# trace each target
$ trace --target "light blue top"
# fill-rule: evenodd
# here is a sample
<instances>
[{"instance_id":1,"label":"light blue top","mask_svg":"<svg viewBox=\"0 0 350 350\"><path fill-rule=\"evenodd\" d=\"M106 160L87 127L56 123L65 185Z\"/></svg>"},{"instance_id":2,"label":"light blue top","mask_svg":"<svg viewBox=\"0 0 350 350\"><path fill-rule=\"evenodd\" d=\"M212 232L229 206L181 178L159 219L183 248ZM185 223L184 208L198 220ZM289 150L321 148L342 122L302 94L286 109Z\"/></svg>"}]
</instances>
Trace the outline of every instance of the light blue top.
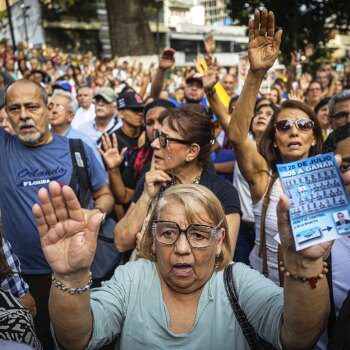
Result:
<instances>
[{"instance_id":1,"label":"light blue top","mask_svg":"<svg viewBox=\"0 0 350 350\"><path fill-rule=\"evenodd\" d=\"M159 276L154 262L142 259L137 261L128 263L117 268L113 277L101 287L91 291L91 305L94 319L93 330L93 335L88 349L96 349L120 336L119 342L115 349L131 350L164 349L211 349L220 350L235 349L239 350L250 349L245 341L242 331L234 315L226 295L223 279L223 271L215 272L205 286L201 295L193 328L189 333L181 334L174 334L170 329L170 318L165 304L163 300ZM253 270L240 262L233 265L233 276L240 304L250 322L257 331L261 337L273 344L276 349L281 349L279 338L282 317L283 303L283 290L258 272Z\"/></svg>"},{"instance_id":2,"label":"light blue top","mask_svg":"<svg viewBox=\"0 0 350 350\"><path fill-rule=\"evenodd\" d=\"M75 129L70 126L67 130L63 135L63 136L68 138L69 139L80 139L87 145L91 148L96 158L101 165L102 165L103 169L105 169L105 167L104 163L100 154L97 150L96 145L87 135Z\"/></svg>"},{"instance_id":3,"label":"light blue top","mask_svg":"<svg viewBox=\"0 0 350 350\"><path fill-rule=\"evenodd\" d=\"M80 131L85 134L95 143L98 141L104 132L108 132L108 134L110 134L120 128L123 124L121 119L116 115L109 123L106 127L103 132L99 131L97 128L95 119L94 119L79 126L79 131ZM98 145L100 146L101 142Z\"/></svg>"}]
</instances>

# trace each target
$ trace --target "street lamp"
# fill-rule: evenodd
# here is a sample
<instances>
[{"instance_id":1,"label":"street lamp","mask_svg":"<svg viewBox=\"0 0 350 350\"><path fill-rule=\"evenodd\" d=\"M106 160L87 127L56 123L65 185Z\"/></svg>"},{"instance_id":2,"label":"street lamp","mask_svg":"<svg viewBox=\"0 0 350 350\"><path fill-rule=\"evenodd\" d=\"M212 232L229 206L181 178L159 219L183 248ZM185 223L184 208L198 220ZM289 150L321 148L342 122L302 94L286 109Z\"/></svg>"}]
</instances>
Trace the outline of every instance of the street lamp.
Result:
<instances>
[{"instance_id":1,"label":"street lamp","mask_svg":"<svg viewBox=\"0 0 350 350\"><path fill-rule=\"evenodd\" d=\"M9 24L10 28L10 30L12 41L13 50L16 51L16 45L14 33L12 20L11 11L10 5L8 0L5 0L7 13L8 17Z\"/></svg>"}]
</instances>

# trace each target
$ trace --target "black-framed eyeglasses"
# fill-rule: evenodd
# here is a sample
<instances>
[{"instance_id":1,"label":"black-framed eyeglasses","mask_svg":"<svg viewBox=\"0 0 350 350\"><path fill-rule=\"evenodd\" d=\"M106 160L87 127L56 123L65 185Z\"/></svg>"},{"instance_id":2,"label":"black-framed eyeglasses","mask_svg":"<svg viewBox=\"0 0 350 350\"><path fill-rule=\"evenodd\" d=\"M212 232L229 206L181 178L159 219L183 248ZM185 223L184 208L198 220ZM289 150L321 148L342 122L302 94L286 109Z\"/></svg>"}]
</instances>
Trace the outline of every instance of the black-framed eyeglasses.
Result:
<instances>
[{"instance_id":1,"label":"black-framed eyeglasses","mask_svg":"<svg viewBox=\"0 0 350 350\"><path fill-rule=\"evenodd\" d=\"M303 132L306 132L311 131L314 127L314 123L312 120L308 119L299 119L294 121L292 120L281 120L276 122L274 126L277 132L286 132L293 128L294 123L299 131Z\"/></svg>"},{"instance_id":2,"label":"black-framed eyeglasses","mask_svg":"<svg viewBox=\"0 0 350 350\"><path fill-rule=\"evenodd\" d=\"M162 132L158 132L160 131L156 129L154 130L153 131L153 137L154 139L158 138L159 140L160 145L162 148L166 148L168 144L169 141L174 142L175 142L186 145L188 145L192 144L182 139L172 138L170 137L166 134Z\"/></svg>"},{"instance_id":3,"label":"black-framed eyeglasses","mask_svg":"<svg viewBox=\"0 0 350 350\"><path fill-rule=\"evenodd\" d=\"M186 229L181 229L177 223L170 221L154 220L152 226L152 231L153 235L157 242L161 244L166 246L170 246L175 245L181 233L184 233L189 244L193 248L206 248L210 246L214 238L216 238L219 231L219 227L222 221L215 227L207 225L197 224L193 224L189 225Z\"/></svg>"},{"instance_id":4,"label":"black-framed eyeglasses","mask_svg":"<svg viewBox=\"0 0 350 350\"><path fill-rule=\"evenodd\" d=\"M331 116L332 119L349 119L350 113L350 112L345 111L341 111Z\"/></svg>"}]
</instances>

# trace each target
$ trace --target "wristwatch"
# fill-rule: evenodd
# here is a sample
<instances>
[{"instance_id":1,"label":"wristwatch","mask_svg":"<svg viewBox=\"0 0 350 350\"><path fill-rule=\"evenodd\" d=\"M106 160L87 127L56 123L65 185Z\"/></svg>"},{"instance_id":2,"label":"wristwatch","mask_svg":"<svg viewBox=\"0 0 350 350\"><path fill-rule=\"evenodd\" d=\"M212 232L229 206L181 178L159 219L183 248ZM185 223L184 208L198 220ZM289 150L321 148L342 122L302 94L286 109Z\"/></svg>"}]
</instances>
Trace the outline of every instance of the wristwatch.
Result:
<instances>
[{"instance_id":1,"label":"wristwatch","mask_svg":"<svg viewBox=\"0 0 350 350\"><path fill-rule=\"evenodd\" d=\"M213 87L206 87L204 90L207 96L213 96L216 92L214 85Z\"/></svg>"}]
</instances>

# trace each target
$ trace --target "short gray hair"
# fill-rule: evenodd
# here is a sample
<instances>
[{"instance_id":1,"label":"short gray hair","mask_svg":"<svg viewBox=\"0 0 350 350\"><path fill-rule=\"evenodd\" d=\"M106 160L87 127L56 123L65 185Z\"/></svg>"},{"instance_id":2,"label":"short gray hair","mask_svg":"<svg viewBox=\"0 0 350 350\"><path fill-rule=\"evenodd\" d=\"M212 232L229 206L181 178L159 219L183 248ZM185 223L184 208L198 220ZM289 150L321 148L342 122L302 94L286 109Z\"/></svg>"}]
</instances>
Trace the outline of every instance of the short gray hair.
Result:
<instances>
[{"instance_id":1,"label":"short gray hair","mask_svg":"<svg viewBox=\"0 0 350 350\"><path fill-rule=\"evenodd\" d=\"M329 115L332 116L334 115L335 109L335 105L340 102L350 100L350 89L346 90L344 90L341 92L333 96L330 100L328 104L329 110Z\"/></svg>"},{"instance_id":2,"label":"short gray hair","mask_svg":"<svg viewBox=\"0 0 350 350\"><path fill-rule=\"evenodd\" d=\"M52 97L57 96L61 96L67 98L69 101L69 108L71 113L75 114L78 108L78 104L77 100L70 92L62 90L63 89L55 89Z\"/></svg>"}]
</instances>

